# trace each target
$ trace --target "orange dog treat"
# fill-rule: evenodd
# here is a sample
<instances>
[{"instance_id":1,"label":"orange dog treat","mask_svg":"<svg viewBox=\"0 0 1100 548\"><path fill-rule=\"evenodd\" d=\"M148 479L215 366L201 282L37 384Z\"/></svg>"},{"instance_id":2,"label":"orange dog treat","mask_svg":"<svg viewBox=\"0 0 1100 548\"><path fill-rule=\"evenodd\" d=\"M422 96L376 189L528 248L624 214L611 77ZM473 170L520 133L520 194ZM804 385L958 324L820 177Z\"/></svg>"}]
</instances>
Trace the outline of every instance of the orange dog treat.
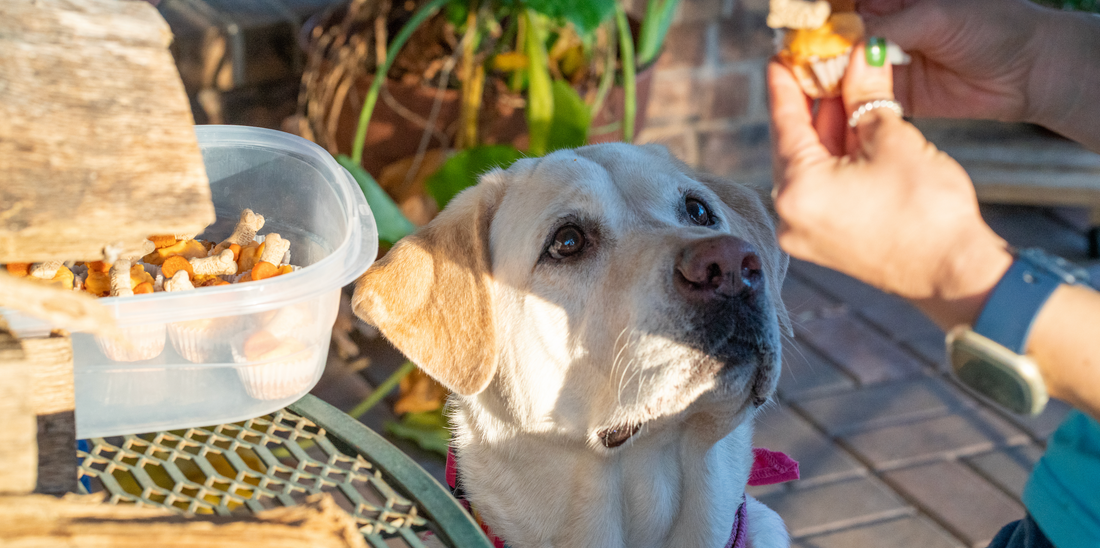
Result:
<instances>
[{"instance_id":1,"label":"orange dog treat","mask_svg":"<svg viewBox=\"0 0 1100 548\"><path fill-rule=\"evenodd\" d=\"M182 256L174 256L166 258L161 266L163 276L167 279L172 278L175 274L177 272L182 270L187 272L190 277L194 278L194 271L188 259Z\"/></svg>"},{"instance_id":2,"label":"orange dog treat","mask_svg":"<svg viewBox=\"0 0 1100 548\"><path fill-rule=\"evenodd\" d=\"M158 249L142 258L143 263L161 266L167 258L174 256L181 256L187 259L205 257L207 254L207 249L202 243L195 240L181 240L174 244L164 248Z\"/></svg>"},{"instance_id":3,"label":"orange dog treat","mask_svg":"<svg viewBox=\"0 0 1100 548\"><path fill-rule=\"evenodd\" d=\"M154 277L145 271L143 266L139 264L133 264L130 270L131 286L133 288L143 283L154 284Z\"/></svg>"},{"instance_id":4,"label":"orange dog treat","mask_svg":"<svg viewBox=\"0 0 1100 548\"><path fill-rule=\"evenodd\" d=\"M154 292L153 284L149 282L142 282L133 288L133 294L149 294Z\"/></svg>"},{"instance_id":5,"label":"orange dog treat","mask_svg":"<svg viewBox=\"0 0 1100 548\"><path fill-rule=\"evenodd\" d=\"M6 265L7 271L14 276L19 277L24 277L29 275L32 263L10 263Z\"/></svg>"},{"instance_id":6,"label":"orange dog treat","mask_svg":"<svg viewBox=\"0 0 1100 548\"><path fill-rule=\"evenodd\" d=\"M158 235L156 236L150 236L148 239L154 243L156 249L166 248L176 244L178 240L175 235Z\"/></svg>"},{"instance_id":7,"label":"orange dog treat","mask_svg":"<svg viewBox=\"0 0 1100 548\"><path fill-rule=\"evenodd\" d=\"M265 261L259 261L252 269L251 274L251 279L254 281L258 281L279 275L278 268L274 265Z\"/></svg>"},{"instance_id":8,"label":"orange dog treat","mask_svg":"<svg viewBox=\"0 0 1100 548\"><path fill-rule=\"evenodd\" d=\"M227 285L230 283L224 281L217 275L200 275L195 276L192 280L193 285L196 287L206 287L222 285Z\"/></svg>"},{"instance_id":9,"label":"orange dog treat","mask_svg":"<svg viewBox=\"0 0 1100 548\"><path fill-rule=\"evenodd\" d=\"M72 271L68 268L62 265L57 271L54 277L48 282L57 284L65 289L72 290L74 286L75 277Z\"/></svg>"},{"instance_id":10,"label":"orange dog treat","mask_svg":"<svg viewBox=\"0 0 1100 548\"><path fill-rule=\"evenodd\" d=\"M238 272L244 272L252 269L259 260L265 247L263 243L259 243L253 242L253 243L243 247L240 254L240 258L238 262Z\"/></svg>"},{"instance_id":11,"label":"orange dog treat","mask_svg":"<svg viewBox=\"0 0 1100 548\"><path fill-rule=\"evenodd\" d=\"M242 247L237 244L232 244L227 248L233 252L233 257L234 261L239 261Z\"/></svg>"},{"instance_id":12,"label":"orange dog treat","mask_svg":"<svg viewBox=\"0 0 1100 548\"><path fill-rule=\"evenodd\" d=\"M89 293L97 297L104 297L109 295L111 287L110 278L107 272L89 267L88 275L84 283L84 290Z\"/></svg>"}]
</instances>

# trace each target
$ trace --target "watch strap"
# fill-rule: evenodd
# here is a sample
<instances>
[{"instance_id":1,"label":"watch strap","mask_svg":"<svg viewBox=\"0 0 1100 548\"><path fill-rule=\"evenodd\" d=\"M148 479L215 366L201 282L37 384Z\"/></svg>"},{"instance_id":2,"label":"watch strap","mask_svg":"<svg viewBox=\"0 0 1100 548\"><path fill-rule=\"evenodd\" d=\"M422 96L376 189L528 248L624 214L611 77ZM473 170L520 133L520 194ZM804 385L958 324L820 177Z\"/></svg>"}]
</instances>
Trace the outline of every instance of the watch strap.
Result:
<instances>
[{"instance_id":1,"label":"watch strap","mask_svg":"<svg viewBox=\"0 0 1100 548\"><path fill-rule=\"evenodd\" d=\"M1024 354L1029 333L1040 309L1059 286L1064 283L1079 283L1079 279L1053 262L1052 258L1039 250L1019 250L1012 265L991 292L973 328L976 333L984 336L1018 354Z\"/></svg>"}]
</instances>

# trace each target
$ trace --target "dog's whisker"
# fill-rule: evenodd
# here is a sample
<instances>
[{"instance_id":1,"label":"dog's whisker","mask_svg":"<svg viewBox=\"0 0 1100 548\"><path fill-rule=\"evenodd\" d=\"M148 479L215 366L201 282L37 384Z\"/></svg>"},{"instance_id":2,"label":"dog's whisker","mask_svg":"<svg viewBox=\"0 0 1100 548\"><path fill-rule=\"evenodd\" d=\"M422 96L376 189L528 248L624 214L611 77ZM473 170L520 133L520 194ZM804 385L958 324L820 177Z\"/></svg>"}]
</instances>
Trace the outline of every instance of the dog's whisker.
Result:
<instances>
[{"instance_id":1,"label":"dog's whisker","mask_svg":"<svg viewBox=\"0 0 1100 548\"><path fill-rule=\"evenodd\" d=\"M635 363L635 359L633 357L625 363L617 391L617 398L619 406L622 407L622 395L627 385L633 380L634 376L640 373L640 370L630 367ZM629 371L629 377L626 375Z\"/></svg>"},{"instance_id":2,"label":"dog's whisker","mask_svg":"<svg viewBox=\"0 0 1100 548\"><path fill-rule=\"evenodd\" d=\"M615 371L620 363L625 351L629 346L631 335L627 335L627 342L620 347L616 352L616 354L612 362L611 372L609 380L614 380ZM616 339L616 346L624 333L626 334L630 326L624 329Z\"/></svg>"},{"instance_id":3,"label":"dog's whisker","mask_svg":"<svg viewBox=\"0 0 1100 548\"><path fill-rule=\"evenodd\" d=\"M789 335L781 334L781 339L784 346L796 353L802 364L805 364L812 372L813 366L813 362L807 358L805 353L798 345L794 344L794 337ZM790 376L791 375L793 379L795 375L795 369L792 367L788 367ZM789 362L785 365L791 365Z\"/></svg>"},{"instance_id":4,"label":"dog's whisker","mask_svg":"<svg viewBox=\"0 0 1100 548\"><path fill-rule=\"evenodd\" d=\"M613 381L616 367L622 355L622 353L629 344L625 344L620 347L619 343L623 336L630 328L629 324L622 330L616 338L612 348L617 349L615 352L615 356L612 361L611 368L608 379ZM629 343L629 336L628 341Z\"/></svg>"}]
</instances>

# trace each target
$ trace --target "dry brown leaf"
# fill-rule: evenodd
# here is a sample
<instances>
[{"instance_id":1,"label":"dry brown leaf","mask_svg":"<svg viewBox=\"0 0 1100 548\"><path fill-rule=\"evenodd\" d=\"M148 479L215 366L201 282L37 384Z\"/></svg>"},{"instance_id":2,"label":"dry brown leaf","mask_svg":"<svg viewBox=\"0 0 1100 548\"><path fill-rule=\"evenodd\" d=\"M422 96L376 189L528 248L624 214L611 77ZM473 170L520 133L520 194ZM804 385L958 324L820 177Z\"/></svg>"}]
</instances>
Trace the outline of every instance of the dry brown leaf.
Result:
<instances>
[{"instance_id":1,"label":"dry brown leaf","mask_svg":"<svg viewBox=\"0 0 1100 548\"><path fill-rule=\"evenodd\" d=\"M418 368L403 379L400 384L400 397L394 407L394 412L399 415L410 412L423 412L436 410L443 406L448 394L446 389Z\"/></svg>"}]
</instances>

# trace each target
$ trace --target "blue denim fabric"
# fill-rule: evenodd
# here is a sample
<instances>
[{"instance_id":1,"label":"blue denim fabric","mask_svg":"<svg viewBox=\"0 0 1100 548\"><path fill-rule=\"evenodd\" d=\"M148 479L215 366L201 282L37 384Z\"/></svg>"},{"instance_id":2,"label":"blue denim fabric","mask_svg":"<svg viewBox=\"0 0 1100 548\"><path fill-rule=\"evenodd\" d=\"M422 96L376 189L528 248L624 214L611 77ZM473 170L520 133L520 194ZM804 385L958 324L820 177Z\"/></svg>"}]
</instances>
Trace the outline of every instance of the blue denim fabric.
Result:
<instances>
[{"instance_id":1,"label":"blue denim fabric","mask_svg":"<svg viewBox=\"0 0 1100 548\"><path fill-rule=\"evenodd\" d=\"M1002 528L992 541L988 548L1054 548L1053 544L1046 537L1032 518L1028 513L1024 519L1010 523Z\"/></svg>"}]
</instances>

